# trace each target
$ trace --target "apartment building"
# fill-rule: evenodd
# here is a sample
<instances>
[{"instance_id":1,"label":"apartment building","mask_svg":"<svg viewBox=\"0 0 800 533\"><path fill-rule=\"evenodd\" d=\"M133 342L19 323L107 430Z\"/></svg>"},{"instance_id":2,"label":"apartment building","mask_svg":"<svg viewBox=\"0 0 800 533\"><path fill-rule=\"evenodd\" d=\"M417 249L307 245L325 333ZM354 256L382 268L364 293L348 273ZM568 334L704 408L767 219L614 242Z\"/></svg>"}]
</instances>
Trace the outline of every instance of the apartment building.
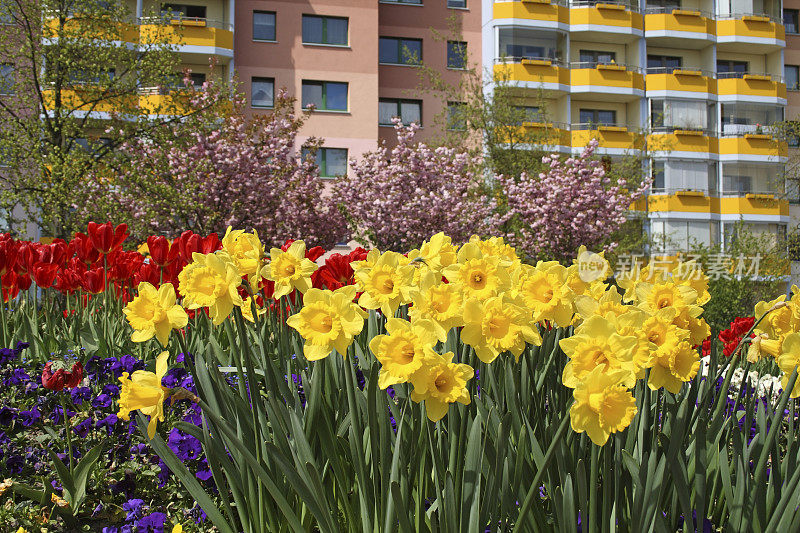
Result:
<instances>
[{"instance_id":1,"label":"apartment building","mask_svg":"<svg viewBox=\"0 0 800 533\"><path fill-rule=\"evenodd\" d=\"M391 118L399 116L406 123L421 122L420 139L432 136L435 118L444 112L439 96L418 91L420 62L441 72L447 82L457 84L463 69L463 46L470 57L480 58L481 19L479 0L314 0L306 1L238 0L235 10L234 65L247 96L251 113L269 112L277 90L284 89L298 100L298 108L312 104L316 107L303 128L301 141L310 136L324 139L323 147L316 156L323 177L331 177L347 172L347 159L376 148L381 140L391 141L395 137Z\"/></svg>"},{"instance_id":2,"label":"apartment building","mask_svg":"<svg viewBox=\"0 0 800 533\"><path fill-rule=\"evenodd\" d=\"M553 149L567 153L580 151L591 137L600 140L599 153L612 157L642 155L654 179L651 193L634 207L643 216L660 252L669 253L686 249L694 242L716 244L734 239L734 224L741 219L754 231L782 236L790 222L789 203L784 192L784 167L787 162L787 145L773 137L769 124L783 120L787 101L787 85L784 79L784 55L787 44L781 4L775 0L601 0L483 0L483 54L485 67L504 80L543 96L539 118L526 126L552 131Z\"/></svg>"}]
</instances>

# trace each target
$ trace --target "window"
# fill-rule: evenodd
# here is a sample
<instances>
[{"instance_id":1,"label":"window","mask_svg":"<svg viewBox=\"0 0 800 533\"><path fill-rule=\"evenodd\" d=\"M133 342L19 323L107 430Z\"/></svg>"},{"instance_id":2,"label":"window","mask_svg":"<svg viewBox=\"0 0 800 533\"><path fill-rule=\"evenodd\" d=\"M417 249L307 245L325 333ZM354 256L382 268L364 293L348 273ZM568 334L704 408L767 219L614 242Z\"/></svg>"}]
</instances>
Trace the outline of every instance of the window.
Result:
<instances>
[{"instance_id":1,"label":"window","mask_svg":"<svg viewBox=\"0 0 800 533\"><path fill-rule=\"evenodd\" d=\"M497 56L518 59L549 59L562 60L566 50L566 39L564 34L553 31L525 28L499 28L499 35Z\"/></svg>"},{"instance_id":2,"label":"window","mask_svg":"<svg viewBox=\"0 0 800 533\"><path fill-rule=\"evenodd\" d=\"M515 106L515 110L518 112L522 122L542 122L543 120L540 107L536 106Z\"/></svg>"},{"instance_id":3,"label":"window","mask_svg":"<svg viewBox=\"0 0 800 533\"><path fill-rule=\"evenodd\" d=\"M616 62L616 56L615 52L611 52L588 50L580 50L579 57L579 61L582 63L587 63L592 67L601 64L608 64Z\"/></svg>"},{"instance_id":4,"label":"window","mask_svg":"<svg viewBox=\"0 0 800 533\"><path fill-rule=\"evenodd\" d=\"M616 110L605 110L579 109L579 121L581 124L602 125L612 125L616 123Z\"/></svg>"},{"instance_id":5,"label":"window","mask_svg":"<svg viewBox=\"0 0 800 533\"><path fill-rule=\"evenodd\" d=\"M188 76L190 80L193 87L197 89L200 89L206 81L207 77L205 73L196 73L192 72Z\"/></svg>"},{"instance_id":6,"label":"window","mask_svg":"<svg viewBox=\"0 0 800 533\"><path fill-rule=\"evenodd\" d=\"M15 76L14 66L10 64L0 64L0 94L14 94Z\"/></svg>"},{"instance_id":7,"label":"window","mask_svg":"<svg viewBox=\"0 0 800 533\"><path fill-rule=\"evenodd\" d=\"M348 155L348 149L321 147L316 151L315 161L319 169L320 176L326 178L330 178L339 176L343 176L347 174ZM307 158L311 151L305 148L302 150L303 158Z\"/></svg>"},{"instance_id":8,"label":"window","mask_svg":"<svg viewBox=\"0 0 800 533\"><path fill-rule=\"evenodd\" d=\"M671 13L675 9L680 9L680 0L647 0L646 4L648 9L657 8L662 8L666 12Z\"/></svg>"},{"instance_id":9,"label":"window","mask_svg":"<svg viewBox=\"0 0 800 533\"><path fill-rule=\"evenodd\" d=\"M206 6L198 5L168 4L164 4L161 9L161 14L169 18L178 19L186 18L197 19L206 19Z\"/></svg>"},{"instance_id":10,"label":"window","mask_svg":"<svg viewBox=\"0 0 800 533\"><path fill-rule=\"evenodd\" d=\"M783 23L785 27L785 32L794 34L798 33L798 9L783 9Z\"/></svg>"},{"instance_id":11,"label":"window","mask_svg":"<svg viewBox=\"0 0 800 533\"><path fill-rule=\"evenodd\" d=\"M453 69L466 69L466 63L467 43L459 41L447 41L447 67Z\"/></svg>"},{"instance_id":12,"label":"window","mask_svg":"<svg viewBox=\"0 0 800 533\"><path fill-rule=\"evenodd\" d=\"M787 89L792 90L798 90L798 66L794 65L784 65L784 76Z\"/></svg>"},{"instance_id":13,"label":"window","mask_svg":"<svg viewBox=\"0 0 800 533\"><path fill-rule=\"evenodd\" d=\"M651 234L657 251L688 251L694 246L699 245L712 246L717 244L719 240L719 222L678 220L654 220L651 224Z\"/></svg>"},{"instance_id":14,"label":"window","mask_svg":"<svg viewBox=\"0 0 800 533\"><path fill-rule=\"evenodd\" d=\"M744 61L724 60L717 60L717 72L719 78L741 78L748 70L748 63Z\"/></svg>"},{"instance_id":15,"label":"window","mask_svg":"<svg viewBox=\"0 0 800 533\"><path fill-rule=\"evenodd\" d=\"M347 111L348 107L348 84L340 82L314 81L302 80L302 104L304 108L314 104L316 110L329 111Z\"/></svg>"},{"instance_id":16,"label":"window","mask_svg":"<svg viewBox=\"0 0 800 533\"><path fill-rule=\"evenodd\" d=\"M379 40L379 63L385 64L418 65L422 59L422 39L405 39L399 38L381 37Z\"/></svg>"},{"instance_id":17,"label":"window","mask_svg":"<svg viewBox=\"0 0 800 533\"><path fill-rule=\"evenodd\" d=\"M455 8L466 9L467 5L467 4L466 0L447 0L447 7L450 8Z\"/></svg>"},{"instance_id":18,"label":"window","mask_svg":"<svg viewBox=\"0 0 800 533\"><path fill-rule=\"evenodd\" d=\"M261 107L270 108L274 106L274 78L269 78L253 77L251 80L251 107Z\"/></svg>"},{"instance_id":19,"label":"window","mask_svg":"<svg viewBox=\"0 0 800 533\"><path fill-rule=\"evenodd\" d=\"M306 44L320 44L344 46L348 45L348 18L331 17L308 15L303 15L302 20L302 41Z\"/></svg>"},{"instance_id":20,"label":"window","mask_svg":"<svg viewBox=\"0 0 800 533\"><path fill-rule=\"evenodd\" d=\"M253 39L260 41L276 41L276 13L271 12L253 11Z\"/></svg>"},{"instance_id":21,"label":"window","mask_svg":"<svg viewBox=\"0 0 800 533\"><path fill-rule=\"evenodd\" d=\"M682 58L677 56L647 55L647 71L653 73L671 73L676 69L680 69L682 65Z\"/></svg>"},{"instance_id":22,"label":"window","mask_svg":"<svg viewBox=\"0 0 800 533\"><path fill-rule=\"evenodd\" d=\"M668 130L677 129L700 130L710 129L709 118L710 113L707 104L702 101L681 100L673 99L664 100L652 99L651 104L651 128L663 128Z\"/></svg>"},{"instance_id":23,"label":"window","mask_svg":"<svg viewBox=\"0 0 800 533\"><path fill-rule=\"evenodd\" d=\"M379 0L380 2L385 3L403 4L414 5L421 5L423 4L423 0Z\"/></svg>"},{"instance_id":24,"label":"window","mask_svg":"<svg viewBox=\"0 0 800 533\"><path fill-rule=\"evenodd\" d=\"M447 124L446 126L448 130L452 130L459 131L467 129L466 110L466 104L462 102L448 102L447 115Z\"/></svg>"},{"instance_id":25,"label":"window","mask_svg":"<svg viewBox=\"0 0 800 533\"><path fill-rule=\"evenodd\" d=\"M405 126L413 122L420 124L422 115L421 110L422 104L422 100L392 99L381 98L379 101L379 125L384 126L393 126L392 118L399 117Z\"/></svg>"}]
</instances>

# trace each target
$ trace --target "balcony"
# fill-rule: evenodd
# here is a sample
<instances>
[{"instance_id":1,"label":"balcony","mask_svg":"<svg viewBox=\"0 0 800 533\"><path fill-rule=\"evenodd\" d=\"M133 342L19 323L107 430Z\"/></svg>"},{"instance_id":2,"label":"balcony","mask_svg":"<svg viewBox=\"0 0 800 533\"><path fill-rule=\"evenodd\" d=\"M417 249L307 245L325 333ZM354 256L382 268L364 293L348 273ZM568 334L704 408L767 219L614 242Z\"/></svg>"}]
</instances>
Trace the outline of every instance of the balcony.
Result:
<instances>
[{"instance_id":1,"label":"balcony","mask_svg":"<svg viewBox=\"0 0 800 533\"><path fill-rule=\"evenodd\" d=\"M547 91L568 92L570 87L570 73L568 68L562 63L557 60L545 58L522 58L506 57L501 59L497 59L494 68L494 79L512 82L516 85L534 89L542 89Z\"/></svg>"},{"instance_id":2,"label":"balcony","mask_svg":"<svg viewBox=\"0 0 800 533\"><path fill-rule=\"evenodd\" d=\"M663 152L674 157L705 158L711 156L715 157L719 150L719 144L714 132L707 130L672 128L654 128L655 132L648 136L648 150L654 153Z\"/></svg>"},{"instance_id":3,"label":"balcony","mask_svg":"<svg viewBox=\"0 0 800 533\"><path fill-rule=\"evenodd\" d=\"M746 129L731 129L723 125L723 133L719 140L719 148L720 160L727 161L778 162L784 160L787 156L788 148L786 143L778 140L762 128L755 126L750 126ZM753 132L748 133L749 128Z\"/></svg>"},{"instance_id":4,"label":"balcony","mask_svg":"<svg viewBox=\"0 0 800 533\"><path fill-rule=\"evenodd\" d=\"M644 23L645 35L650 45L676 45L674 39L702 41L712 41L716 33L716 24L713 14L694 10L669 7L648 7L645 12Z\"/></svg>"},{"instance_id":5,"label":"balcony","mask_svg":"<svg viewBox=\"0 0 800 533\"><path fill-rule=\"evenodd\" d=\"M643 33L643 17L639 11L629 3L619 0L598 1L594 0L582 0L570 2L570 32L586 32L615 33L641 37Z\"/></svg>"},{"instance_id":6,"label":"balcony","mask_svg":"<svg viewBox=\"0 0 800 533\"><path fill-rule=\"evenodd\" d=\"M508 128L504 131L495 131L499 138L503 139L505 143L519 145L535 145L539 148L545 147L548 150L560 151L571 147L570 125L568 123L554 122L523 122L520 125Z\"/></svg>"},{"instance_id":7,"label":"balcony","mask_svg":"<svg viewBox=\"0 0 800 533\"><path fill-rule=\"evenodd\" d=\"M717 90L720 100L732 101L737 100L752 102L774 103L780 105L786 105L786 86L781 77L763 73L724 72L718 74Z\"/></svg>"},{"instance_id":8,"label":"balcony","mask_svg":"<svg viewBox=\"0 0 800 533\"><path fill-rule=\"evenodd\" d=\"M207 61L208 56L217 56L227 61L233 57L233 27L230 23L202 18L190 18L184 17L165 19L160 17L140 19L140 29L139 42L143 44L160 43L168 43L176 46L179 53L186 54L197 54L198 58Z\"/></svg>"},{"instance_id":9,"label":"balcony","mask_svg":"<svg viewBox=\"0 0 800 533\"><path fill-rule=\"evenodd\" d=\"M498 1L493 4L493 17L495 21L513 19L515 24L527 26L539 26L549 28L555 28L560 26L567 30L569 22L569 11L564 0L524 0L520 1Z\"/></svg>"},{"instance_id":10,"label":"balcony","mask_svg":"<svg viewBox=\"0 0 800 533\"><path fill-rule=\"evenodd\" d=\"M109 118L113 114L124 116L141 114L169 116L187 113L186 102L186 93L179 90L171 90L163 88L142 88L137 95L129 94L117 97L109 97L89 88L83 90L79 88L61 89L62 107L78 114L89 113L100 119ZM43 92L45 110L52 110L55 106L55 90L46 88Z\"/></svg>"},{"instance_id":11,"label":"balcony","mask_svg":"<svg viewBox=\"0 0 800 533\"><path fill-rule=\"evenodd\" d=\"M646 198L647 206L647 210L651 212L679 212L701 214L706 214L717 213L719 209L719 198L715 197L709 195L708 191L702 190L670 190L668 191L662 191L650 195Z\"/></svg>"},{"instance_id":12,"label":"balcony","mask_svg":"<svg viewBox=\"0 0 800 533\"><path fill-rule=\"evenodd\" d=\"M644 144L642 136L625 124L611 124L577 123L571 125L571 145L573 149L583 149L591 140L596 138L599 142L598 152L613 155L623 155L631 151L641 150Z\"/></svg>"},{"instance_id":13,"label":"balcony","mask_svg":"<svg viewBox=\"0 0 800 533\"><path fill-rule=\"evenodd\" d=\"M717 43L726 51L741 51L747 53L767 53L785 46L785 30L781 20L766 14L736 13L727 15L719 15L716 24ZM746 47L736 46L741 44L750 45Z\"/></svg>"},{"instance_id":14,"label":"balcony","mask_svg":"<svg viewBox=\"0 0 800 533\"><path fill-rule=\"evenodd\" d=\"M645 83L648 97L662 97L675 96L685 98L692 98L711 99L717 92L717 82L713 72L690 68L658 68L647 68Z\"/></svg>"},{"instance_id":15,"label":"balcony","mask_svg":"<svg viewBox=\"0 0 800 533\"><path fill-rule=\"evenodd\" d=\"M589 62L571 62L570 67L570 91L574 94L584 94L610 97L617 101L624 101L638 98L644 95L644 77L640 68L617 63L604 64Z\"/></svg>"},{"instance_id":16,"label":"balcony","mask_svg":"<svg viewBox=\"0 0 800 533\"><path fill-rule=\"evenodd\" d=\"M748 216L789 217L789 201L774 192L754 193L732 192L727 192L723 191L720 201L720 214L725 215L740 215L746 220Z\"/></svg>"}]
</instances>

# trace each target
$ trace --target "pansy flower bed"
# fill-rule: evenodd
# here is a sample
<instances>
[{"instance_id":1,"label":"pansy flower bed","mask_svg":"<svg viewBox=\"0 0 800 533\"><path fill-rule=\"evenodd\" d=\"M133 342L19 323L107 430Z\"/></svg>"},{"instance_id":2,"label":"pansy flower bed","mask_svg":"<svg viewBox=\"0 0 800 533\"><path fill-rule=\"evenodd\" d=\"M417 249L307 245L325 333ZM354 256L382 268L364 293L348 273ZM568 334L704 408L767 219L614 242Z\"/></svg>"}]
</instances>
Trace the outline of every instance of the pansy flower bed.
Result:
<instances>
[{"instance_id":1,"label":"pansy flower bed","mask_svg":"<svg viewBox=\"0 0 800 533\"><path fill-rule=\"evenodd\" d=\"M1 518L11 529L36 530L273 532L290 531L788 531L800 528L800 442L797 438L798 363L800 359L800 299L766 294L751 318L739 319L713 339L702 315L709 297L708 280L694 265L676 262L668 270L646 267L626 278L606 279L611 269L603 256L582 250L573 263L526 263L500 237L457 243L439 233L407 253L362 249L330 256L298 239L267 251L256 233L229 229L222 238L186 233L172 240L156 235L135 250L125 250L126 227L91 223L86 234L45 245L0 237L0 277L3 289L0 378Z\"/></svg>"}]
</instances>

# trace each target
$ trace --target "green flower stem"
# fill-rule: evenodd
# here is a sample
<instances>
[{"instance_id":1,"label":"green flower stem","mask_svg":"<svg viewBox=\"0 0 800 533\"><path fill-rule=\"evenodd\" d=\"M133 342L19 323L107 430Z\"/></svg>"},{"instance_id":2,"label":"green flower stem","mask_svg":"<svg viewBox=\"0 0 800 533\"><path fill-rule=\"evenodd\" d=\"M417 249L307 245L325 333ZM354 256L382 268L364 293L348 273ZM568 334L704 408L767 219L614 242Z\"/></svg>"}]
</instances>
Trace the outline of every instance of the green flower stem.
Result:
<instances>
[{"instance_id":1,"label":"green flower stem","mask_svg":"<svg viewBox=\"0 0 800 533\"><path fill-rule=\"evenodd\" d=\"M66 405L64 401L64 396L62 396L66 393L62 390L60 397L60 402L62 409L62 415L65 428L68 448L69 462L69 469L71 478L74 474L74 465L73 450L71 434L71 424L67 416L67 412Z\"/></svg>"},{"instance_id":2,"label":"green flower stem","mask_svg":"<svg viewBox=\"0 0 800 533\"><path fill-rule=\"evenodd\" d=\"M562 418L561 424L553 437L552 441L546 452L541 466L534 477L525 499L519 513L514 529L515 532L522 531L524 521L531 508L533 503L533 499L538 492L539 483L546 470L549 463L569 424L570 417L569 410L572 404L571 400L566 407L566 411Z\"/></svg>"}]
</instances>

